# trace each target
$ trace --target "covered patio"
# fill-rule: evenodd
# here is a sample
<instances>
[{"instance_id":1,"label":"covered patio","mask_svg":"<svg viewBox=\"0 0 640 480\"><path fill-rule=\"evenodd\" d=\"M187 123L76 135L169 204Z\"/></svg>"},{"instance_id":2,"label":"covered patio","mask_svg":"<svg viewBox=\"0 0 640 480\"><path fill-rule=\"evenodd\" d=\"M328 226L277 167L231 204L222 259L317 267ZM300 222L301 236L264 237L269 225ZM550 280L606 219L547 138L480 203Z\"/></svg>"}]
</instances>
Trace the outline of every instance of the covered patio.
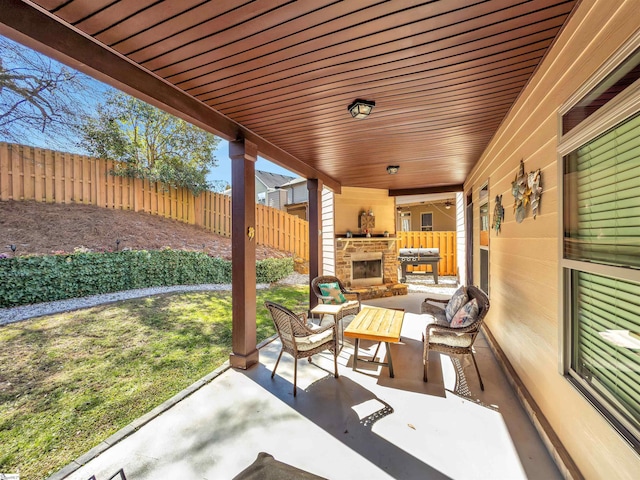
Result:
<instances>
[{"instance_id":1,"label":"covered patio","mask_svg":"<svg viewBox=\"0 0 640 480\"><path fill-rule=\"evenodd\" d=\"M443 376L422 384L419 357L400 358L404 374L390 381L383 373L349 372L349 348L341 354L341 379L333 380L325 370L305 364L304 392L294 403L285 371L273 383L268 376L276 346L257 348L255 330L255 161L259 155L308 179L310 278L336 272L336 247L361 212L375 210L378 229L395 235L395 199L404 195L457 194L458 262L461 284L483 287L492 302L483 326L541 434L547 436L562 475L569 478L635 478L640 468L640 438L637 351L623 345L605 345L611 359L601 371L614 382L604 386L593 375L603 354L585 362L575 354L584 317L575 298L594 289L589 285L578 288L578 273L593 274L632 292L616 300L630 316L629 329L640 335L637 300L640 284L636 254L599 262L570 255L563 242L568 231L593 241L590 219L584 232L569 214L578 211L577 195L568 191L576 181L565 160L604 133L637 117L640 107L638 0L336 1L237 0L220 2L203 0L132 1L124 0L0 0L0 33L35 49L229 140L232 163L233 305L233 368L184 401L206 398L192 407L183 402L172 410L186 417L161 416L107 453L80 474L111 474L123 465L137 479L152 471L182 477L186 467L209 479L233 476L264 450L285 462L327 477L406 478L445 477L553 477L557 475L534 432L520 436L527 421L512 423L510 413L521 410L508 387L499 368L489 375L485 392L479 393L471 375L469 399L456 385L456 370L444 355L439 366ZM610 246L629 241L637 253L637 182L612 182L608 189L629 186L629 232L609 234ZM525 182L525 166L541 180L542 196L532 215L526 202L516 213L517 181ZM356 407L367 400L389 405L394 411L365 426ZM397 349L400 356L418 349L421 337L413 331ZM357 101L374 108L364 120L346 109ZM591 338L615 328L623 309L601 314L612 322ZM486 347L480 347L480 369L496 362ZM491 214L502 200L505 212L495 228ZM631 371L630 386L617 383L621 371ZM626 78L610 96L609 79ZM616 363L618 353L630 358L628 367ZM620 290L613 286L603 298L614 298ZM127 441L140 441L144 448L137 452ZM406 296L401 307L417 313ZM581 187L587 194L595 186L584 182ZM610 207L614 213L627 207L617 203ZM309 308L318 301L310 293Z\"/></svg>"},{"instance_id":2,"label":"covered patio","mask_svg":"<svg viewBox=\"0 0 640 480\"><path fill-rule=\"evenodd\" d=\"M270 376L281 345L277 339L260 347L260 364L246 371L223 367L213 374L209 381L135 430L126 428L79 461L53 477L83 480L93 475L100 480L123 468L127 477L141 480L163 478L192 478L231 479L255 460L259 452L269 453L282 462L331 480L361 478L443 479L447 478L538 479L563 479L483 337L476 342L476 352L486 391L481 391L471 361L432 354L429 383L422 382L422 348L420 337L423 326L417 314L425 293L412 293L407 296L370 300L369 305L408 308L400 344L393 345L395 378L389 378L387 367L365 367L352 371L353 346L347 342L339 357L339 379L332 377L333 359L329 352L314 356L314 364L299 360L297 398L292 396L293 364L291 357L285 354L273 380ZM372 354L376 346L369 344L367 351Z\"/></svg>"}]
</instances>

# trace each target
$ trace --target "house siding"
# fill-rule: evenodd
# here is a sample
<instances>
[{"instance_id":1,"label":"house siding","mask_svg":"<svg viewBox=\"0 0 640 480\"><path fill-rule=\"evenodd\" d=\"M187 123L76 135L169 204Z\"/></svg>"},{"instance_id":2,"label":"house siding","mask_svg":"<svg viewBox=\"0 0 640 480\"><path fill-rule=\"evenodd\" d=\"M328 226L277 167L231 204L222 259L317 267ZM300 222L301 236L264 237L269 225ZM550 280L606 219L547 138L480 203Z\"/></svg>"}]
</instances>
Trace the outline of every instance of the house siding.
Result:
<instances>
[{"instance_id":1,"label":"house siding","mask_svg":"<svg viewBox=\"0 0 640 480\"><path fill-rule=\"evenodd\" d=\"M605 1L583 0L575 10L538 69L509 113L465 183L464 190L473 192L474 218L478 218L478 194L482 184L490 181L489 212L492 221L495 195L502 195L505 214L501 232L490 231L490 294L491 308L486 318L486 324L519 377L585 478L636 478L640 469L640 457L603 417L571 384L561 373L562 337L560 262L561 223L558 178L559 109L640 27L640 1L609 0ZM520 160L524 160L526 173L541 168L543 192L538 217L534 220L530 214L519 225L514 218L511 188ZM479 283L479 223L474 220L474 285Z\"/></svg>"},{"instance_id":2,"label":"house siding","mask_svg":"<svg viewBox=\"0 0 640 480\"><path fill-rule=\"evenodd\" d=\"M334 237L335 233L334 224L334 195L332 191L323 187L322 196L322 256L323 262L321 274L328 275L335 275L335 242Z\"/></svg>"},{"instance_id":3,"label":"house siding","mask_svg":"<svg viewBox=\"0 0 640 480\"><path fill-rule=\"evenodd\" d=\"M289 189L287 201L288 204L293 204L300 203L308 201L308 191L305 182L300 184L296 185Z\"/></svg>"}]
</instances>

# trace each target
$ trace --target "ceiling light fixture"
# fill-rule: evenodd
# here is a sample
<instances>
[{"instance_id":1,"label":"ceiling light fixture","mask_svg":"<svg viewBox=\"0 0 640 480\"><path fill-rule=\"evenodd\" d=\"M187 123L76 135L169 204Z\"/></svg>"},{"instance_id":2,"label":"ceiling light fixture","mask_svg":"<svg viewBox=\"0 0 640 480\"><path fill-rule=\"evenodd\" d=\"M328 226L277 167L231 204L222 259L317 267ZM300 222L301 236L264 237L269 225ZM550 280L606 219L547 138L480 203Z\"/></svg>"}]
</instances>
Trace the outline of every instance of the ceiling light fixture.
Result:
<instances>
[{"instance_id":1,"label":"ceiling light fixture","mask_svg":"<svg viewBox=\"0 0 640 480\"><path fill-rule=\"evenodd\" d=\"M353 103L348 106L348 110L353 118L364 119L370 114L372 110L375 105L375 101L369 101L360 99L356 99Z\"/></svg>"},{"instance_id":2,"label":"ceiling light fixture","mask_svg":"<svg viewBox=\"0 0 640 480\"><path fill-rule=\"evenodd\" d=\"M450 209L452 205L453 205L451 201L447 200L444 205L446 209Z\"/></svg>"},{"instance_id":3,"label":"ceiling light fixture","mask_svg":"<svg viewBox=\"0 0 640 480\"><path fill-rule=\"evenodd\" d=\"M393 175L397 174L399 169L399 166L395 166L389 165L386 169L388 173L388 174Z\"/></svg>"}]
</instances>

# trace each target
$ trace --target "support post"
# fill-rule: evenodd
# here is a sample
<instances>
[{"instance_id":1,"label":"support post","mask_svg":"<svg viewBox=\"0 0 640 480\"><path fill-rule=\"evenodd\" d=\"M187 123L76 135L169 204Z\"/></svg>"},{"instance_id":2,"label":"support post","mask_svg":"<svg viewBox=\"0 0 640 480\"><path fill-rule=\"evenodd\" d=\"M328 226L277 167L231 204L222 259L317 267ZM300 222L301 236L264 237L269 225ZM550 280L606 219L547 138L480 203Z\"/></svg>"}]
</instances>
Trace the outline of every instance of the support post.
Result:
<instances>
[{"instance_id":1,"label":"support post","mask_svg":"<svg viewBox=\"0 0 640 480\"><path fill-rule=\"evenodd\" d=\"M255 192L255 162L257 158L257 146L246 140L229 142L229 153L232 163L232 269L232 351L230 357L231 367L247 369L259 361L256 339L256 287Z\"/></svg>"},{"instance_id":2,"label":"support post","mask_svg":"<svg viewBox=\"0 0 640 480\"><path fill-rule=\"evenodd\" d=\"M321 224L322 207L322 181L318 179L307 179L308 196L309 200L308 204L309 212L308 218L309 226L309 278L311 280L322 274ZM318 303L318 299L310 288L309 297L309 301L310 309L313 309Z\"/></svg>"}]
</instances>

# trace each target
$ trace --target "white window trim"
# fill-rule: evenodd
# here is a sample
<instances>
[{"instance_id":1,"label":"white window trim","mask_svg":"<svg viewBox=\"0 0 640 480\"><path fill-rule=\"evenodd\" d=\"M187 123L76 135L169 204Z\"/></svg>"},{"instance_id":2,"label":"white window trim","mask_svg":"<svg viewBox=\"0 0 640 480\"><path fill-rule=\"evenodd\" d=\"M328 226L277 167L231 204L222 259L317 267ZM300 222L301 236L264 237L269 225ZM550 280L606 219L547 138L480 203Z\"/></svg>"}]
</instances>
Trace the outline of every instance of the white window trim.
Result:
<instances>
[{"instance_id":1,"label":"white window trim","mask_svg":"<svg viewBox=\"0 0 640 480\"><path fill-rule=\"evenodd\" d=\"M558 291L561 292L558 308L559 349L558 366L559 373L581 384L595 398L600 397L597 392L593 392L580 377L571 370L571 345L572 341L570 315L570 293L566 287L571 270L582 270L609 277L640 283L640 270L603 265L564 258L564 157L578 148L632 116L640 112L640 79L635 82L601 108L584 120L565 135L562 134L562 117L591 90L624 61L640 46L640 29L579 89L559 108L557 117L558 133L557 163L558 187L558 269ZM605 405L611 403L601 397L598 401L607 409L603 414L605 418L614 417L624 426L627 422Z\"/></svg>"},{"instance_id":2,"label":"white window trim","mask_svg":"<svg viewBox=\"0 0 640 480\"><path fill-rule=\"evenodd\" d=\"M423 231L427 232L429 231L433 232L434 230L434 223L433 225L434 216L433 211L425 211L420 213L420 231ZM423 215L431 215L431 230L424 230L422 229L426 226L423 224Z\"/></svg>"},{"instance_id":3,"label":"white window trim","mask_svg":"<svg viewBox=\"0 0 640 480\"><path fill-rule=\"evenodd\" d=\"M635 82L609 102L566 134L562 135L562 117L572 108L590 91L603 80L635 51L640 45L640 29L583 85L559 108L557 116L557 133L558 137L557 158L557 179L564 179L564 157L585 143L615 126L636 113L640 110L640 80ZM570 360L571 336L570 325L564 324L567 317L568 304L565 289L565 270L571 267L573 261L563 259L564 245L564 220L562 212L564 211L564 181L558 181L558 240L557 244L558 264L558 291L561 292L558 308L558 325L559 345L558 370L563 376L569 372ZM638 281L637 276L626 280Z\"/></svg>"}]
</instances>

